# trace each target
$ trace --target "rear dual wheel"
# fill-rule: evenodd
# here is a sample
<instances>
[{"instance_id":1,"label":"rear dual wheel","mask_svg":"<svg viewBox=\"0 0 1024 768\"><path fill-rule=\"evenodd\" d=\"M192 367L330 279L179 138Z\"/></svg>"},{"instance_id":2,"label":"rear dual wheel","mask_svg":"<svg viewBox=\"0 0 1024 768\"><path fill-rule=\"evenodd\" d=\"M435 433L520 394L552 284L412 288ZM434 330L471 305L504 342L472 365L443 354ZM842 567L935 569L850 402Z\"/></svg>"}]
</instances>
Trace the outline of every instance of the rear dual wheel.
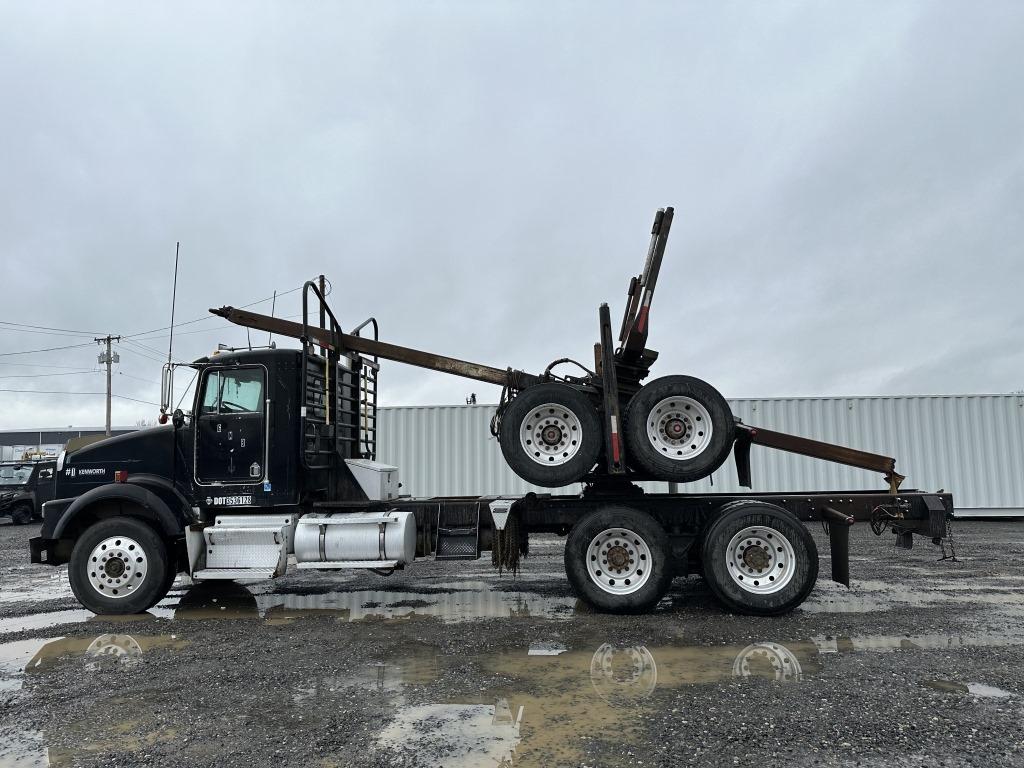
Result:
<instances>
[{"instance_id":1,"label":"rear dual wheel","mask_svg":"<svg viewBox=\"0 0 1024 768\"><path fill-rule=\"evenodd\" d=\"M819 568L817 547L808 530L796 516L781 507L764 502L749 500L734 502L725 506L706 531L702 549L704 573L711 590L726 607L735 612L754 615L780 615L788 612L802 603L814 588Z\"/></svg>"},{"instance_id":2,"label":"rear dual wheel","mask_svg":"<svg viewBox=\"0 0 1024 768\"><path fill-rule=\"evenodd\" d=\"M564 555L566 573L571 585L578 596L597 610L613 613L639 613L653 608L667 592L673 575L667 535L661 525L649 515L631 508L612 505L590 512L574 525L567 538Z\"/></svg>"}]
</instances>

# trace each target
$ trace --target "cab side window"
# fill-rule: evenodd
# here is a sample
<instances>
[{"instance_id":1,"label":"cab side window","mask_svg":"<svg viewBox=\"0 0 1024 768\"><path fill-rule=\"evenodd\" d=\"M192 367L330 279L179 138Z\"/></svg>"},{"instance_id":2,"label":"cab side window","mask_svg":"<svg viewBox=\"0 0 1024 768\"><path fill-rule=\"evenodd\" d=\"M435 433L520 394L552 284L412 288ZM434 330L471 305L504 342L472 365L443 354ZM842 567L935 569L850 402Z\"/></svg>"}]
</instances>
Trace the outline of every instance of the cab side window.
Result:
<instances>
[{"instance_id":1,"label":"cab side window","mask_svg":"<svg viewBox=\"0 0 1024 768\"><path fill-rule=\"evenodd\" d=\"M263 389L263 374L260 368L244 368L235 370L221 370L210 373L205 379L204 392L201 402L201 414L219 414L262 413L264 404Z\"/></svg>"}]
</instances>

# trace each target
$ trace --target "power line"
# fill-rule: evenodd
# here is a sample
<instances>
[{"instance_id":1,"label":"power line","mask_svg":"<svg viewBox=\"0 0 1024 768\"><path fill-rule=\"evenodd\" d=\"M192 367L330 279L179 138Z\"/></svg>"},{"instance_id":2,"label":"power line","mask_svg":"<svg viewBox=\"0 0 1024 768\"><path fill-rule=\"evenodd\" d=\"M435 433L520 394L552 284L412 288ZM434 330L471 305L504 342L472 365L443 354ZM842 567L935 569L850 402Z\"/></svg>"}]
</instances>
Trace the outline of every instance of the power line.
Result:
<instances>
[{"instance_id":1,"label":"power line","mask_svg":"<svg viewBox=\"0 0 1024 768\"><path fill-rule=\"evenodd\" d=\"M38 330L27 328L8 326L0 322L0 331L10 331L20 333L26 333L68 338L83 338L89 336L86 334L81 334L73 332L60 332L44 330Z\"/></svg>"},{"instance_id":2,"label":"power line","mask_svg":"<svg viewBox=\"0 0 1024 768\"><path fill-rule=\"evenodd\" d=\"M134 402L150 405L159 406L159 404L154 402L138 399L122 395L117 394L113 394L112 397L127 400Z\"/></svg>"},{"instance_id":3,"label":"power line","mask_svg":"<svg viewBox=\"0 0 1024 768\"><path fill-rule=\"evenodd\" d=\"M106 392L56 391L33 390L0 388L0 392L8 392L38 394L59 395L83 395L94 396L105 395ZM157 406L157 403L117 394L112 394L113 397L139 403Z\"/></svg>"},{"instance_id":4,"label":"power line","mask_svg":"<svg viewBox=\"0 0 1024 768\"><path fill-rule=\"evenodd\" d=\"M79 344L62 346L32 350L0 353L0 357L38 353L86 347L90 347L94 344L90 342Z\"/></svg>"},{"instance_id":5,"label":"power line","mask_svg":"<svg viewBox=\"0 0 1024 768\"><path fill-rule=\"evenodd\" d=\"M151 384L157 384L158 382L154 380L144 378L125 373L122 371L118 371L118 375L144 382Z\"/></svg>"},{"instance_id":6,"label":"power line","mask_svg":"<svg viewBox=\"0 0 1024 768\"><path fill-rule=\"evenodd\" d=\"M33 368L62 369L70 369L79 370L81 366L60 365L50 364L24 363L4 362L0 362L0 366L32 367Z\"/></svg>"},{"instance_id":7,"label":"power line","mask_svg":"<svg viewBox=\"0 0 1024 768\"><path fill-rule=\"evenodd\" d=\"M62 332L78 335L84 335L93 336L99 332L87 332L79 330L68 329L19 323L10 321L0 321L0 325L7 325L36 330Z\"/></svg>"},{"instance_id":8,"label":"power line","mask_svg":"<svg viewBox=\"0 0 1024 768\"><path fill-rule=\"evenodd\" d=\"M162 353L155 349L146 345L140 343L140 342L133 339L124 339L129 343L142 348L151 352L159 356L162 361L163 358Z\"/></svg>"},{"instance_id":9,"label":"power line","mask_svg":"<svg viewBox=\"0 0 1024 768\"><path fill-rule=\"evenodd\" d=\"M73 375L78 375L95 373L99 373L100 371L94 369L92 370L88 370L70 371L54 373L32 374L16 374L0 375L0 379L15 378L28 378L47 377Z\"/></svg>"},{"instance_id":10,"label":"power line","mask_svg":"<svg viewBox=\"0 0 1024 768\"><path fill-rule=\"evenodd\" d=\"M220 319L212 315L208 314L197 318L179 323L175 323L173 327L177 328L211 319ZM126 335L122 338L132 338L162 331L169 331L172 326L167 326ZM239 305L239 308L247 308L262 303L273 300L275 296L270 296L245 304ZM277 298L293 293L302 289L303 286L299 286L284 292L276 293ZM154 338L164 338L162 337L151 337Z\"/></svg>"},{"instance_id":11,"label":"power line","mask_svg":"<svg viewBox=\"0 0 1024 768\"><path fill-rule=\"evenodd\" d=\"M147 352L130 347L121 347L122 352L126 351L139 357L147 361L158 363L162 365L164 361L154 356Z\"/></svg>"},{"instance_id":12,"label":"power line","mask_svg":"<svg viewBox=\"0 0 1024 768\"><path fill-rule=\"evenodd\" d=\"M72 395L105 395L105 392L62 391L31 390L19 389L0 388L0 392L11 392L22 393L45 394Z\"/></svg>"}]
</instances>

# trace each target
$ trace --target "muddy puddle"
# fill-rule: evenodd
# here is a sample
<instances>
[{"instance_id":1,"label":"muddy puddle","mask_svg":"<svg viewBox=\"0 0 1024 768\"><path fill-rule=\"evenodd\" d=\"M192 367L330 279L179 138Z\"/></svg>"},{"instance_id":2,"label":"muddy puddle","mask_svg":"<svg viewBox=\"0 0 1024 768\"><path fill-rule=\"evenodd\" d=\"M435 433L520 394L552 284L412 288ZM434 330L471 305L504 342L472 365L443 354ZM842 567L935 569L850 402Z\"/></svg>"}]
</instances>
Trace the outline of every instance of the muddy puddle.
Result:
<instances>
[{"instance_id":1,"label":"muddy puddle","mask_svg":"<svg viewBox=\"0 0 1024 768\"><path fill-rule=\"evenodd\" d=\"M51 637L0 643L0 702L12 704L11 711L18 711L18 696L26 686L31 687L34 680L45 679L47 669L68 658L86 674L102 665L113 666L127 670L141 662L144 654L157 648L181 648L188 642L172 635L108 634L73 638ZM5 719L0 724L0 768L31 768L37 766L75 765L75 750L51 749L43 732L22 727L16 719Z\"/></svg>"},{"instance_id":2,"label":"muddy puddle","mask_svg":"<svg viewBox=\"0 0 1024 768\"><path fill-rule=\"evenodd\" d=\"M714 690L723 685L813 686L832 654L911 651L923 649L1022 644L1024 637L988 635L873 635L842 637L824 636L781 642L767 640L740 645L621 645L600 638L581 644L550 637L496 653L469 655L441 654L432 646L405 647L378 659L356 663L341 674L297 676L284 692L291 704L313 712L349 707L355 690L383 703L386 714L372 738L378 750L415 755L420 765L473 766L587 764L600 734L612 734L625 747L642 736L635 730L644 718L667 716L660 692ZM85 675L98 668L124 670L125 687L108 691L126 714L124 720L82 715L85 721L106 723L79 748L91 751L115 745L124 752L144 748L164 733L147 691L130 686L133 666L154 649L177 651L188 644L187 634L146 634L155 625L143 624L137 630L68 638L52 638L0 644L0 695L23 695L46 689L49 671L56 665L71 665ZM48 764L30 761L42 755L57 765L70 765L91 752L76 753L65 733L22 733L8 727L0 732L0 766ZM1016 694L974 682L930 680L921 683L943 693L1002 699ZM130 730L135 746L119 741ZM685 720L687 712L674 710L669 716ZM13 756L30 762L11 762Z\"/></svg>"},{"instance_id":3,"label":"muddy puddle","mask_svg":"<svg viewBox=\"0 0 1024 768\"><path fill-rule=\"evenodd\" d=\"M573 597L553 597L527 592L492 591L486 582L446 585L443 593L407 593L384 590L376 591L334 592L312 595L284 594L263 594L255 597L259 614L276 619L296 618L309 614L332 614L341 620L358 621L373 619L389 620L410 617L433 617L449 623L495 618L570 618L576 610L577 600Z\"/></svg>"},{"instance_id":4,"label":"muddy puddle","mask_svg":"<svg viewBox=\"0 0 1024 768\"><path fill-rule=\"evenodd\" d=\"M373 591L333 592L308 595L297 594L255 593L241 585L228 583L208 584L177 590L147 613L133 616L97 616L88 610L77 608L0 619L0 635L29 631L39 631L90 621L124 624L162 619L181 621L217 619L248 619L263 620L271 624L283 624L306 617L327 617L342 621L397 620L430 617L449 623L495 618L571 618L578 609L576 598L550 597L534 593L492 591L485 582L461 582L445 586L445 591L419 592Z\"/></svg>"},{"instance_id":5,"label":"muddy puddle","mask_svg":"<svg viewBox=\"0 0 1024 768\"><path fill-rule=\"evenodd\" d=\"M39 602L62 599L73 599L73 594L67 579L65 570L12 568L3 574L3 581L0 585L0 604L10 604L22 602Z\"/></svg>"}]
</instances>

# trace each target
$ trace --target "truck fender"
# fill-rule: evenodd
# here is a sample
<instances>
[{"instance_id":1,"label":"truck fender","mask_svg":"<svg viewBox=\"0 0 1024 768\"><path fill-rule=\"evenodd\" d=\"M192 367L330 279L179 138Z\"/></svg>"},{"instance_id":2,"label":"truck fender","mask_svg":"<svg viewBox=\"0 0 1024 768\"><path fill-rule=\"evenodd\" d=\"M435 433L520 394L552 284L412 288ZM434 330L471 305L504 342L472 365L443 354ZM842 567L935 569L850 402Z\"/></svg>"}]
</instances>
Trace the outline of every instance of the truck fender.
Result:
<instances>
[{"instance_id":1,"label":"truck fender","mask_svg":"<svg viewBox=\"0 0 1024 768\"><path fill-rule=\"evenodd\" d=\"M65 533L81 515L94 505L108 501L128 502L137 509L127 514L140 517L154 523L158 530L168 537L182 536L184 532L184 521L172 511L162 499L151 491L140 486L121 483L116 483L93 488L75 499L60 518L53 533L53 539L63 538Z\"/></svg>"},{"instance_id":2,"label":"truck fender","mask_svg":"<svg viewBox=\"0 0 1024 768\"><path fill-rule=\"evenodd\" d=\"M196 521L196 513L186 496L168 478L157 475L147 474L137 474L129 477L127 481L129 485L139 486L151 491L162 500L181 522L181 530L190 523Z\"/></svg>"}]
</instances>

